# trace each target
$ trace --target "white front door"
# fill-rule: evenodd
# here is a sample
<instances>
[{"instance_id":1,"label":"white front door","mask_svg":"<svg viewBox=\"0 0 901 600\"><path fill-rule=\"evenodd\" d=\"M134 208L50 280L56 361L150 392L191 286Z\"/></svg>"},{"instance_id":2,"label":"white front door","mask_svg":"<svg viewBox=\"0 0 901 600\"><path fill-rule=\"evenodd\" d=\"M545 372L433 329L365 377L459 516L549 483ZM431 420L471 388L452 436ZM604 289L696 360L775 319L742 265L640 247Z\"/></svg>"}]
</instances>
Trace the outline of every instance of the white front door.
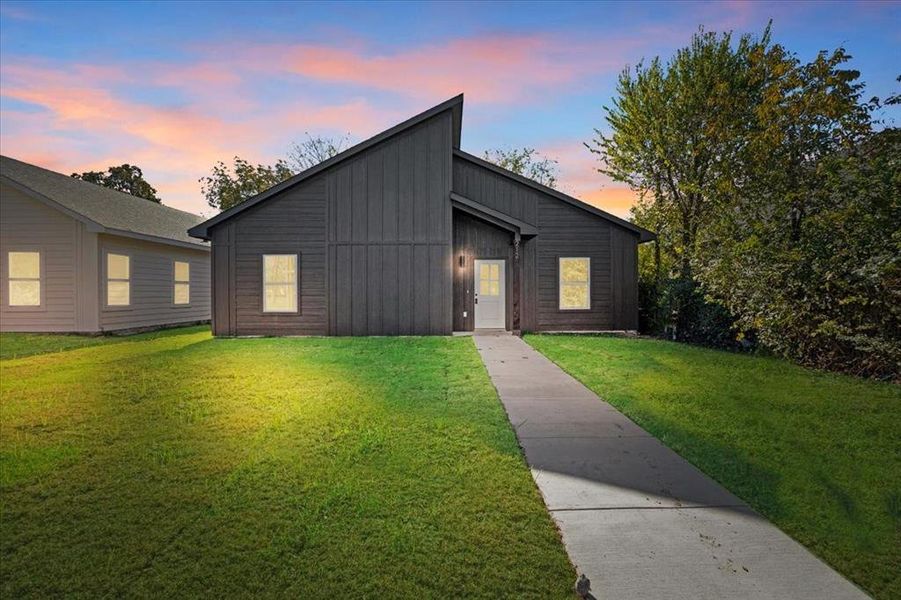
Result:
<instances>
[{"instance_id":1,"label":"white front door","mask_svg":"<svg viewBox=\"0 0 901 600\"><path fill-rule=\"evenodd\" d=\"M475 290L474 325L476 329L485 328L505 329L505 260L486 260L476 259L475 264Z\"/></svg>"}]
</instances>

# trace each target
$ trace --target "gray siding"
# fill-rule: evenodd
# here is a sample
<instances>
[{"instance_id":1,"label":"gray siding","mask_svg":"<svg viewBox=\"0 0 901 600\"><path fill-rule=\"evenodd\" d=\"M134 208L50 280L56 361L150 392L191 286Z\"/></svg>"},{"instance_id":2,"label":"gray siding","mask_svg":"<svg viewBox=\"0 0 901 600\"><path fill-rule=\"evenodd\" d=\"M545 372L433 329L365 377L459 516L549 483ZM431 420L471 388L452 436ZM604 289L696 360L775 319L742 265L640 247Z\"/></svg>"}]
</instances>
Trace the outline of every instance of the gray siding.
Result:
<instances>
[{"instance_id":1,"label":"gray siding","mask_svg":"<svg viewBox=\"0 0 901 600\"><path fill-rule=\"evenodd\" d=\"M455 155L453 191L471 199L538 227L539 236L524 241L520 249L522 265L522 330L530 331L637 329L637 234L599 216L587 212ZM584 311L560 311L559 306L559 288L558 257L586 256L591 258L591 309Z\"/></svg>"},{"instance_id":2,"label":"gray siding","mask_svg":"<svg viewBox=\"0 0 901 600\"><path fill-rule=\"evenodd\" d=\"M210 318L210 267L209 252L96 233L83 223L6 184L0 187L0 303L0 327L4 331L52 332L77 332L90 333L206 320ZM42 307L8 307L8 251L39 250L42 256ZM103 306L105 300L104 261L107 250L131 255L131 307L108 309ZM174 259L190 261L191 265L191 303L187 306L175 306L172 302L172 269Z\"/></svg>"},{"instance_id":3,"label":"gray siding","mask_svg":"<svg viewBox=\"0 0 901 600\"><path fill-rule=\"evenodd\" d=\"M85 253L96 257L96 234L87 231L82 223L42 203L7 185L0 184L0 297L0 328L4 331L46 331L73 332L97 330L96 301L90 297L91 284L96 284L96 273L88 263L87 269L81 259ZM7 277L9 265L7 252L17 250L38 250L41 254L41 275L42 303L40 307L10 307Z\"/></svg>"},{"instance_id":4,"label":"gray siding","mask_svg":"<svg viewBox=\"0 0 901 600\"><path fill-rule=\"evenodd\" d=\"M201 249L195 250L100 233L98 258L100 319L100 330L107 331L201 321L210 319L210 252ZM126 254L130 256L130 307L106 307L105 261L107 252ZM175 260L190 262L190 304L182 306L173 304L173 269Z\"/></svg>"},{"instance_id":5,"label":"gray siding","mask_svg":"<svg viewBox=\"0 0 901 600\"><path fill-rule=\"evenodd\" d=\"M89 330L80 326L77 305L78 258L83 238L96 235L86 232L83 224L5 184L0 184L0 272L0 325L3 331L72 332ZM8 307L8 251L40 251L42 258L42 307Z\"/></svg>"}]
</instances>

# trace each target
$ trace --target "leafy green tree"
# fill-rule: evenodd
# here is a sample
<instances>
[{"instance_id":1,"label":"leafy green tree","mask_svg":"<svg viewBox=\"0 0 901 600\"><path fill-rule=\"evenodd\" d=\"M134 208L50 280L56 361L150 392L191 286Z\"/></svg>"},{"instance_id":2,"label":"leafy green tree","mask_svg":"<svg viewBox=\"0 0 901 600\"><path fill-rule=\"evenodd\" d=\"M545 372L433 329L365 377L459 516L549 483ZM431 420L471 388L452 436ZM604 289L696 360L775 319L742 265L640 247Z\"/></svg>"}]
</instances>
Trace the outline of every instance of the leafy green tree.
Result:
<instances>
[{"instance_id":1,"label":"leafy green tree","mask_svg":"<svg viewBox=\"0 0 901 600\"><path fill-rule=\"evenodd\" d=\"M901 362L899 248L901 185L897 129L875 133L871 114L879 105L877 100L864 101L858 72L844 67L850 58L843 48L821 54L806 64L782 46L772 43L768 28L759 39L700 32L664 66L659 59L621 74L616 102L605 111L610 134L601 133L587 146L601 157L600 171L627 183L641 194L633 213L636 222L659 232L658 247L642 249L639 263L644 323L659 332L664 329L678 339L722 345L748 334L779 354L810 365L896 379Z\"/></svg>"},{"instance_id":2,"label":"leafy green tree","mask_svg":"<svg viewBox=\"0 0 901 600\"><path fill-rule=\"evenodd\" d=\"M528 147L508 149L494 149L484 152L484 159L510 171L528 178L548 187L555 188L557 181L559 168L558 161L541 155L536 149Z\"/></svg>"},{"instance_id":3,"label":"leafy green tree","mask_svg":"<svg viewBox=\"0 0 901 600\"><path fill-rule=\"evenodd\" d=\"M86 181L155 202L160 204L161 200L157 195L157 191L145 180L141 169L135 165L124 164L117 166L111 166L105 171L91 171L80 173L73 173L71 177Z\"/></svg>"},{"instance_id":4,"label":"leafy green tree","mask_svg":"<svg viewBox=\"0 0 901 600\"><path fill-rule=\"evenodd\" d=\"M252 164L236 155L230 167L221 161L215 164L212 169L211 174L200 179L203 194L211 207L221 210L226 210L244 201L289 178L294 174L285 161L279 160L273 165Z\"/></svg>"},{"instance_id":5,"label":"leafy green tree","mask_svg":"<svg viewBox=\"0 0 901 600\"><path fill-rule=\"evenodd\" d=\"M665 65L659 58L620 73L615 101L605 109L609 135L597 129L595 139L585 145L601 159L599 171L639 192L639 200L633 211L634 222L658 232L658 239L653 249L653 260L641 259L643 299L654 299L654 306L644 305L643 318L655 333L666 333L676 339L719 345L729 344L734 332L718 325L729 321L723 310L708 305L691 272L699 232L717 213L734 184L736 165L747 134L754 90L753 74L748 66L751 54L777 55L780 49L771 47L768 29L759 40L745 34L735 41L730 33L720 35L702 30ZM717 326L710 326L704 319L713 319ZM641 255L648 255L648 248L641 248Z\"/></svg>"}]
</instances>

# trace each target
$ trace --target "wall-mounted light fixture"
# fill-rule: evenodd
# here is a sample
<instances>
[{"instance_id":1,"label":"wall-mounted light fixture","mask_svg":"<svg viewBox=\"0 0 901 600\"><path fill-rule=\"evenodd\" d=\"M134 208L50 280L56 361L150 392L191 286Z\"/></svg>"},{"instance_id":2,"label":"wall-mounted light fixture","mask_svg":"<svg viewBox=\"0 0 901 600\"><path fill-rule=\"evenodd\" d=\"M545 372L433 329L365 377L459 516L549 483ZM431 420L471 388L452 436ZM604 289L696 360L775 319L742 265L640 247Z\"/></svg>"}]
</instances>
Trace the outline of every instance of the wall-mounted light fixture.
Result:
<instances>
[{"instance_id":1,"label":"wall-mounted light fixture","mask_svg":"<svg viewBox=\"0 0 901 600\"><path fill-rule=\"evenodd\" d=\"M458 261L460 269L464 268L465 263L465 259L464 255L461 254L459 257L459 261Z\"/></svg>"}]
</instances>

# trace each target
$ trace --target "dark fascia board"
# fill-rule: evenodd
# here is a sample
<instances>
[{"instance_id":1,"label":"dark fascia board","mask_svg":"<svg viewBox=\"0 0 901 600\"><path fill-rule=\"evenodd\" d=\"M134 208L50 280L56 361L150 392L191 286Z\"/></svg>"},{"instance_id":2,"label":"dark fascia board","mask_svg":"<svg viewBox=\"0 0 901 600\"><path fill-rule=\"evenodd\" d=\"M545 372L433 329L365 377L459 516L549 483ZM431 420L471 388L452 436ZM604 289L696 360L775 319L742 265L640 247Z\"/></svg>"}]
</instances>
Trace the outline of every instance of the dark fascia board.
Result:
<instances>
[{"instance_id":1,"label":"dark fascia board","mask_svg":"<svg viewBox=\"0 0 901 600\"><path fill-rule=\"evenodd\" d=\"M108 228L85 216L62 205L50 198L15 180L4 175L0 175L0 181L18 190L24 194L38 201L52 209L56 210L84 224L91 233L101 233L159 243L210 252L209 246L200 242L195 243L123 230Z\"/></svg>"},{"instance_id":2,"label":"dark fascia board","mask_svg":"<svg viewBox=\"0 0 901 600\"><path fill-rule=\"evenodd\" d=\"M538 235L538 231L537 227L519 220L461 195L455 192L451 192L450 196L453 204L458 208L477 217L486 218L493 222L507 225L507 228L512 229L518 232L523 236L533 236Z\"/></svg>"},{"instance_id":3,"label":"dark fascia board","mask_svg":"<svg viewBox=\"0 0 901 600\"><path fill-rule=\"evenodd\" d=\"M383 141L417 125L447 110L452 110L453 128L453 149L458 149L460 144L462 121L463 93L441 103L350 148L252 197L208 220L189 229L188 234L193 237L209 240L209 228L230 218L243 211L348 159Z\"/></svg>"},{"instance_id":4,"label":"dark fascia board","mask_svg":"<svg viewBox=\"0 0 901 600\"><path fill-rule=\"evenodd\" d=\"M639 243L656 240L656 234L586 203L582 201L503 168L490 162L455 148L454 155L462 159L483 167L509 179L513 180L551 196L557 199L607 220L639 235Z\"/></svg>"}]
</instances>

